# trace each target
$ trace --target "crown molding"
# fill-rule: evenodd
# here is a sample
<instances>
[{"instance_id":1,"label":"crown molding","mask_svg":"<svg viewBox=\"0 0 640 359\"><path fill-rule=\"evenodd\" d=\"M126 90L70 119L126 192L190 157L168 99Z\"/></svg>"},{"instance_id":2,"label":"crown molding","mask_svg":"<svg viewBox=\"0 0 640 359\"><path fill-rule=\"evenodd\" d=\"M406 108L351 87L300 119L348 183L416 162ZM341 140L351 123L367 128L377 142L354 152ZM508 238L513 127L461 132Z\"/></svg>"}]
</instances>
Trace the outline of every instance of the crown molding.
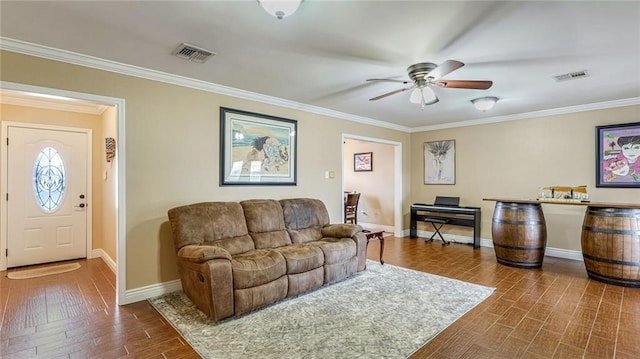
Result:
<instances>
[{"instance_id":1,"label":"crown molding","mask_svg":"<svg viewBox=\"0 0 640 359\"><path fill-rule=\"evenodd\" d=\"M266 95L199 80L113 61L27 42L4 37L0 37L0 50L8 51L102 70L135 77L201 90L209 92L302 111L306 112L350 121L409 133L412 128L387 122L341 112Z\"/></svg>"},{"instance_id":2,"label":"crown molding","mask_svg":"<svg viewBox=\"0 0 640 359\"><path fill-rule=\"evenodd\" d=\"M531 112L503 116L493 117L482 119L463 121L438 125L424 126L412 128L410 132L414 133L461 127L482 125L487 124L512 121L535 118L567 114L587 111L598 110L635 105L640 105L640 97L609 101L590 104L572 106Z\"/></svg>"},{"instance_id":3,"label":"crown molding","mask_svg":"<svg viewBox=\"0 0 640 359\"><path fill-rule=\"evenodd\" d=\"M383 128L409 133L413 133L510 121L596 110L627 106L640 104L640 97L573 106L509 115L435 125L412 127L405 126L310 105L275 97L172 74L81 54L4 37L0 37L0 50L8 51L83 66L116 73L180 86L282 107Z\"/></svg>"}]
</instances>

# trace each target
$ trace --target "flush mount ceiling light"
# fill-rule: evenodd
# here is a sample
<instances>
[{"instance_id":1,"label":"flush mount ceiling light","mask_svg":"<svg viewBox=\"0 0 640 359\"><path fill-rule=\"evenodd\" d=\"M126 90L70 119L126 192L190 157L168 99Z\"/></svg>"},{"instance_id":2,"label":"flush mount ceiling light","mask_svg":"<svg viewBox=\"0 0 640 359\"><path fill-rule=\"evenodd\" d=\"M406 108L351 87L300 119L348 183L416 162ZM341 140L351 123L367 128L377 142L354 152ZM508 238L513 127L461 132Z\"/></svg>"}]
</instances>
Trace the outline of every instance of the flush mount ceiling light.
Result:
<instances>
[{"instance_id":1,"label":"flush mount ceiling light","mask_svg":"<svg viewBox=\"0 0 640 359\"><path fill-rule=\"evenodd\" d=\"M499 98L495 97L481 97L483 98L479 98L471 100L471 101L476 109L484 112L485 111L489 110L494 107Z\"/></svg>"},{"instance_id":2,"label":"flush mount ceiling light","mask_svg":"<svg viewBox=\"0 0 640 359\"><path fill-rule=\"evenodd\" d=\"M266 12L280 20L291 15L296 12L302 1L303 0L257 0Z\"/></svg>"}]
</instances>

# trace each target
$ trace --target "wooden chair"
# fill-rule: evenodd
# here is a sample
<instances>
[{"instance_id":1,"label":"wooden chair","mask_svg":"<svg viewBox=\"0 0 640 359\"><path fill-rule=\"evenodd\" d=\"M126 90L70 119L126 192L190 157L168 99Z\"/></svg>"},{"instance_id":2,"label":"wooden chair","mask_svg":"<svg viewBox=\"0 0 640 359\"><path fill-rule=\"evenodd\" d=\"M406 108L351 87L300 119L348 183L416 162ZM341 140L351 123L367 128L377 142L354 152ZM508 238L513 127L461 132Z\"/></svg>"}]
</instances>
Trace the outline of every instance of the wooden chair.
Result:
<instances>
[{"instance_id":1,"label":"wooden chair","mask_svg":"<svg viewBox=\"0 0 640 359\"><path fill-rule=\"evenodd\" d=\"M348 223L357 224L357 210L360 194L361 193L347 193L346 198L344 204L344 223Z\"/></svg>"}]
</instances>

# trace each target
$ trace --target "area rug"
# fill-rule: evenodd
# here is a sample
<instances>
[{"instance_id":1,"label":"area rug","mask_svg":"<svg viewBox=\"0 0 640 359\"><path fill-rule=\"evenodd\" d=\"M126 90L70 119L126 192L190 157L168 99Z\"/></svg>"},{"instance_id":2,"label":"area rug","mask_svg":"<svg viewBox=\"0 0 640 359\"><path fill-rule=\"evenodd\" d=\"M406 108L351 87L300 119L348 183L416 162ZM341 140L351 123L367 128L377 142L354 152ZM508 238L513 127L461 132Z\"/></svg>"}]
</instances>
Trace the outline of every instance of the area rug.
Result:
<instances>
[{"instance_id":1,"label":"area rug","mask_svg":"<svg viewBox=\"0 0 640 359\"><path fill-rule=\"evenodd\" d=\"M495 289L385 264L368 261L366 270L342 281L241 316L214 323L198 310L181 291L150 299L151 304L171 323L200 355L207 358L406 358L443 330L493 293Z\"/></svg>"},{"instance_id":2,"label":"area rug","mask_svg":"<svg viewBox=\"0 0 640 359\"><path fill-rule=\"evenodd\" d=\"M81 267L79 263L68 263L70 264L55 265L37 268L24 270L14 271L8 273L7 276L10 279L27 279L68 272L78 269Z\"/></svg>"}]
</instances>

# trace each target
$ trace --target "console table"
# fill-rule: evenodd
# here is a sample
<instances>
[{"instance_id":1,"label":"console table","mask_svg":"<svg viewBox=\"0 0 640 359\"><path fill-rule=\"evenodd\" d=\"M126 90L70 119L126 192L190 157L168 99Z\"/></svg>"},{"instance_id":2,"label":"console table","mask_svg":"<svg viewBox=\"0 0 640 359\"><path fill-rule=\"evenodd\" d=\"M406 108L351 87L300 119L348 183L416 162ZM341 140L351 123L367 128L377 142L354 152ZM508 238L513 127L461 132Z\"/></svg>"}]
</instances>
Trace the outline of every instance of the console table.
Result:
<instances>
[{"instance_id":1,"label":"console table","mask_svg":"<svg viewBox=\"0 0 640 359\"><path fill-rule=\"evenodd\" d=\"M496 202L496 210L492 227L492 237L494 233L494 228L501 223L501 218L496 218L498 206L505 206L515 208L519 206L539 208L542 215L541 204L573 205L586 206L581 235L581 247L586 270L590 278L606 283L629 287L640 287L640 204L634 203L581 202L552 200L531 200L492 198L487 198L483 200ZM540 225L544 224L544 216L537 218L536 211L520 211L516 225L530 226L536 223ZM507 243L521 243L523 238L518 238L520 232L516 231L500 239ZM539 241L539 248L543 242L546 247L546 227L543 241ZM527 248L520 248L522 252ZM495 254L498 258L498 249ZM494 250L496 247L494 237ZM519 244L513 247L521 247Z\"/></svg>"}]
</instances>

